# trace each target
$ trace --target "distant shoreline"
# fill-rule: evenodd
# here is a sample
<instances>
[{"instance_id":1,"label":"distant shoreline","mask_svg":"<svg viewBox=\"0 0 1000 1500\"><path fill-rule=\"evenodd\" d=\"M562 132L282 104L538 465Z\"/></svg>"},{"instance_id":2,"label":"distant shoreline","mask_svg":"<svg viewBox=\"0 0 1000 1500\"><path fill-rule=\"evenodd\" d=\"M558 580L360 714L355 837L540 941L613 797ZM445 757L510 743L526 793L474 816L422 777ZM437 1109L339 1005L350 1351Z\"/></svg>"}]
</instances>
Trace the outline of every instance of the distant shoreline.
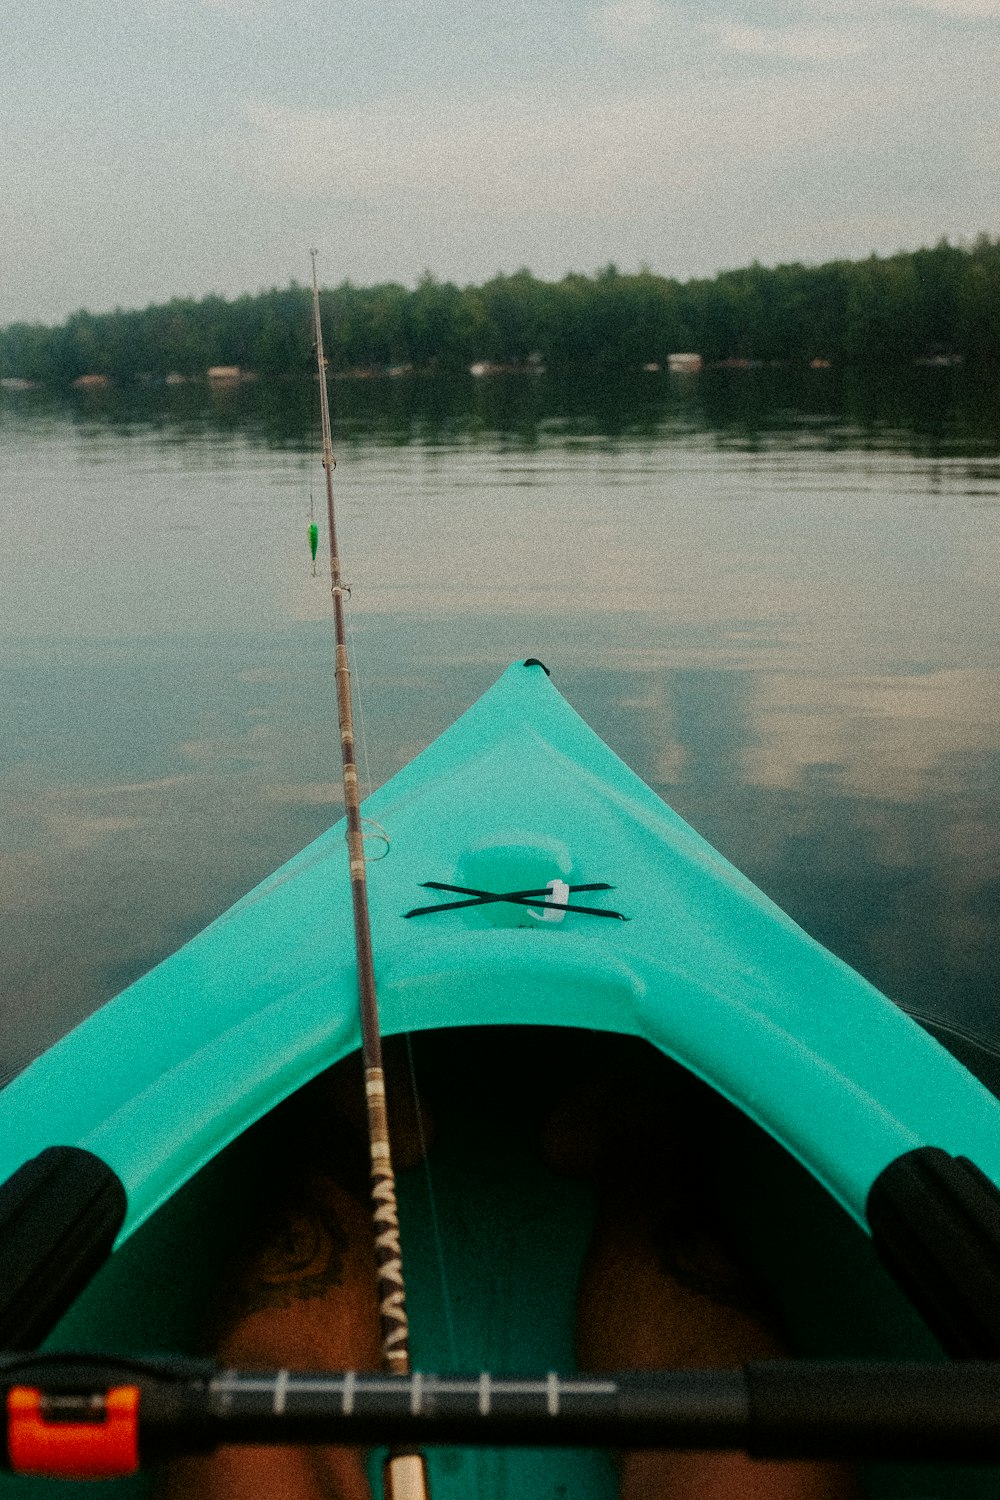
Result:
<instances>
[{"instance_id":1,"label":"distant shoreline","mask_svg":"<svg viewBox=\"0 0 1000 1500\"><path fill-rule=\"evenodd\" d=\"M645 271L624 274L611 264L591 277L573 273L556 282L541 281L525 270L475 286L461 287L426 276L412 290L393 282L363 289L348 283L322 293L324 332L332 373L350 379L390 378L415 373L490 375L576 368L647 371L702 367L931 365L1000 363L1000 241L983 234L970 246L941 243L930 249L816 266L751 267L683 283ZM308 289L294 282L287 287L229 300L216 296L101 314L79 311L57 327L16 322L0 330L0 379L7 389L137 382L176 384L205 379L219 386L308 374L313 358Z\"/></svg>"}]
</instances>

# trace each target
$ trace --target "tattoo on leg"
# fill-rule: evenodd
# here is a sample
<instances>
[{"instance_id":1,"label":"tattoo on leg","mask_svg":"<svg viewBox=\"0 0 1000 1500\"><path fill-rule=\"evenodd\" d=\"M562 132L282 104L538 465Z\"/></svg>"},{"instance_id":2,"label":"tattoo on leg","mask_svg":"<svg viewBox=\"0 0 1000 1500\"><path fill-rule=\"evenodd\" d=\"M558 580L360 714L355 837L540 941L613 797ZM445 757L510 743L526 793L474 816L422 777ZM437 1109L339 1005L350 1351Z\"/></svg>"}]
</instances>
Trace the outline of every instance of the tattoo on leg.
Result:
<instances>
[{"instance_id":1,"label":"tattoo on leg","mask_svg":"<svg viewBox=\"0 0 1000 1500\"><path fill-rule=\"evenodd\" d=\"M709 1234L681 1226L672 1218L665 1218L654 1228L653 1239L661 1271L691 1292L754 1318L761 1318L766 1312L764 1301L744 1271L731 1261Z\"/></svg>"},{"instance_id":2,"label":"tattoo on leg","mask_svg":"<svg viewBox=\"0 0 1000 1500\"><path fill-rule=\"evenodd\" d=\"M313 1200L307 1204L288 1208L276 1234L248 1268L243 1278L243 1303L245 1311L290 1307L294 1302L321 1298L331 1289L342 1284L349 1238L331 1206Z\"/></svg>"}]
</instances>

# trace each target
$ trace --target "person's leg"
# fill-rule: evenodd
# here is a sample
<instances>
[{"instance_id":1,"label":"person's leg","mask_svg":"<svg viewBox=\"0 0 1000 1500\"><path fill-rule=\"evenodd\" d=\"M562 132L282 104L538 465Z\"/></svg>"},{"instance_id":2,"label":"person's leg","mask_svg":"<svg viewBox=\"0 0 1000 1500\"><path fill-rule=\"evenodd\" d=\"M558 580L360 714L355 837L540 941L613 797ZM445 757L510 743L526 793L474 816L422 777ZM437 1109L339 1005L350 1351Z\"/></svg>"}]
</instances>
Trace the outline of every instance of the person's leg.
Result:
<instances>
[{"instance_id":1,"label":"person's leg","mask_svg":"<svg viewBox=\"0 0 1000 1500\"><path fill-rule=\"evenodd\" d=\"M281 1216L257 1249L248 1255L224 1295L232 1310L217 1345L217 1357L222 1364L308 1369L376 1368L378 1364L378 1324L370 1218L365 1204L327 1177L312 1176L282 1206ZM244 1500L251 1496L267 1496L269 1500L371 1500L362 1451L353 1449L234 1446L221 1447L215 1454L173 1464L161 1492L170 1500Z\"/></svg>"},{"instance_id":2,"label":"person's leg","mask_svg":"<svg viewBox=\"0 0 1000 1500\"><path fill-rule=\"evenodd\" d=\"M621 1201L605 1201L582 1278L577 1335L579 1363L584 1369L683 1368L739 1365L749 1360L779 1357L786 1352L764 1315L755 1308L748 1280L717 1237L707 1230L655 1232L647 1218ZM850 1471L836 1465L752 1460L742 1453L649 1451L628 1453L622 1456L621 1500L812 1500L845 1500L858 1494Z\"/></svg>"},{"instance_id":3,"label":"person's leg","mask_svg":"<svg viewBox=\"0 0 1000 1500\"><path fill-rule=\"evenodd\" d=\"M219 1362L233 1366L311 1369L376 1369L381 1361L369 1182L364 1083L360 1054L353 1054L304 1087L254 1128L251 1141L257 1194L255 1224L215 1298L204 1334L204 1346ZM232 1446L210 1456L172 1464L157 1493L164 1500L240 1500L259 1495L271 1500L371 1500L362 1451L347 1448ZM395 1168L400 1169L420 1162L434 1129L414 1094L403 1044L391 1039L384 1050Z\"/></svg>"},{"instance_id":4,"label":"person's leg","mask_svg":"<svg viewBox=\"0 0 1000 1500\"><path fill-rule=\"evenodd\" d=\"M704 1199L702 1166L694 1144L712 1139L717 1116L714 1100L701 1085L643 1045L629 1044L609 1053L607 1063L595 1062L589 1077L552 1110L542 1130L543 1155L554 1170L593 1181L599 1196L598 1220L582 1276L577 1323L578 1362L585 1369L724 1367L786 1354L783 1341L752 1280L728 1248ZM621 1500L846 1500L859 1494L851 1471L837 1465L753 1461L744 1454L658 1451L623 1454Z\"/></svg>"}]
</instances>

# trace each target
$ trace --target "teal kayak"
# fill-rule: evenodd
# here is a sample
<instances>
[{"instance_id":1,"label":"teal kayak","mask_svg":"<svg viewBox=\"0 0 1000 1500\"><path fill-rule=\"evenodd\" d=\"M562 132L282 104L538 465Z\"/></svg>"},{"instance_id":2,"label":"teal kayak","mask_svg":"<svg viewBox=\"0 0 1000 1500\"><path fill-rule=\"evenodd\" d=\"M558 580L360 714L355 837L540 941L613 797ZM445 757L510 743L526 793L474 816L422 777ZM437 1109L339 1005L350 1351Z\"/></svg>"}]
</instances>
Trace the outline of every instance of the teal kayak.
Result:
<instances>
[{"instance_id":1,"label":"teal kayak","mask_svg":"<svg viewBox=\"0 0 1000 1500\"><path fill-rule=\"evenodd\" d=\"M727 1102L727 1134L715 1157L719 1188L744 1243L807 1353L940 1358L939 1346L871 1252L868 1205L873 1186L894 1163L928 1147L969 1162L1000 1185L1000 1102L924 1029L795 924L649 789L573 711L538 662L517 662L451 727L364 803L370 830L369 898L383 1034L415 1037L494 1036L495 1071L515 1078L533 1039L607 1032L649 1043ZM114 1170L127 1192L128 1211L112 1260L53 1335L55 1345L185 1349L195 1338L197 1286L218 1272L235 1203L252 1204L254 1124L360 1044L344 824L338 823L189 942L61 1040L0 1092L0 1180L52 1144L85 1147ZM593 1211L583 1184L551 1176L519 1139L513 1085L508 1137L475 1142L459 1128L432 1153L439 1197L437 1237L461 1311L445 1323L423 1172L402 1174L400 1197L411 1299L415 1363L425 1368L572 1368L573 1293ZM452 1451L433 1458L434 1495L610 1496L614 1473L605 1455ZM872 1495L996 1494L997 1477L899 1466L869 1476Z\"/></svg>"}]
</instances>

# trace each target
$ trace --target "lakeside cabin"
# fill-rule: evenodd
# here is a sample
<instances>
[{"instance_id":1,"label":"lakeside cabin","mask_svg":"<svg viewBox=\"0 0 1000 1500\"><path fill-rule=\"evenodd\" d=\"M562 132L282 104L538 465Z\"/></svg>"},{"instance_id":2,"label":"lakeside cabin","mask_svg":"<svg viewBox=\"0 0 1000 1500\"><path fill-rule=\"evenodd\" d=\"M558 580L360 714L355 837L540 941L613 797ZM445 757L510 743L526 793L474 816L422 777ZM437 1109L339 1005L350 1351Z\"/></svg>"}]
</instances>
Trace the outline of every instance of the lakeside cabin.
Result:
<instances>
[{"instance_id":1,"label":"lakeside cabin","mask_svg":"<svg viewBox=\"0 0 1000 1500\"><path fill-rule=\"evenodd\" d=\"M699 373L703 367L703 358L699 353L685 352L683 353L673 353L668 355L667 364L668 370L672 373Z\"/></svg>"}]
</instances>

